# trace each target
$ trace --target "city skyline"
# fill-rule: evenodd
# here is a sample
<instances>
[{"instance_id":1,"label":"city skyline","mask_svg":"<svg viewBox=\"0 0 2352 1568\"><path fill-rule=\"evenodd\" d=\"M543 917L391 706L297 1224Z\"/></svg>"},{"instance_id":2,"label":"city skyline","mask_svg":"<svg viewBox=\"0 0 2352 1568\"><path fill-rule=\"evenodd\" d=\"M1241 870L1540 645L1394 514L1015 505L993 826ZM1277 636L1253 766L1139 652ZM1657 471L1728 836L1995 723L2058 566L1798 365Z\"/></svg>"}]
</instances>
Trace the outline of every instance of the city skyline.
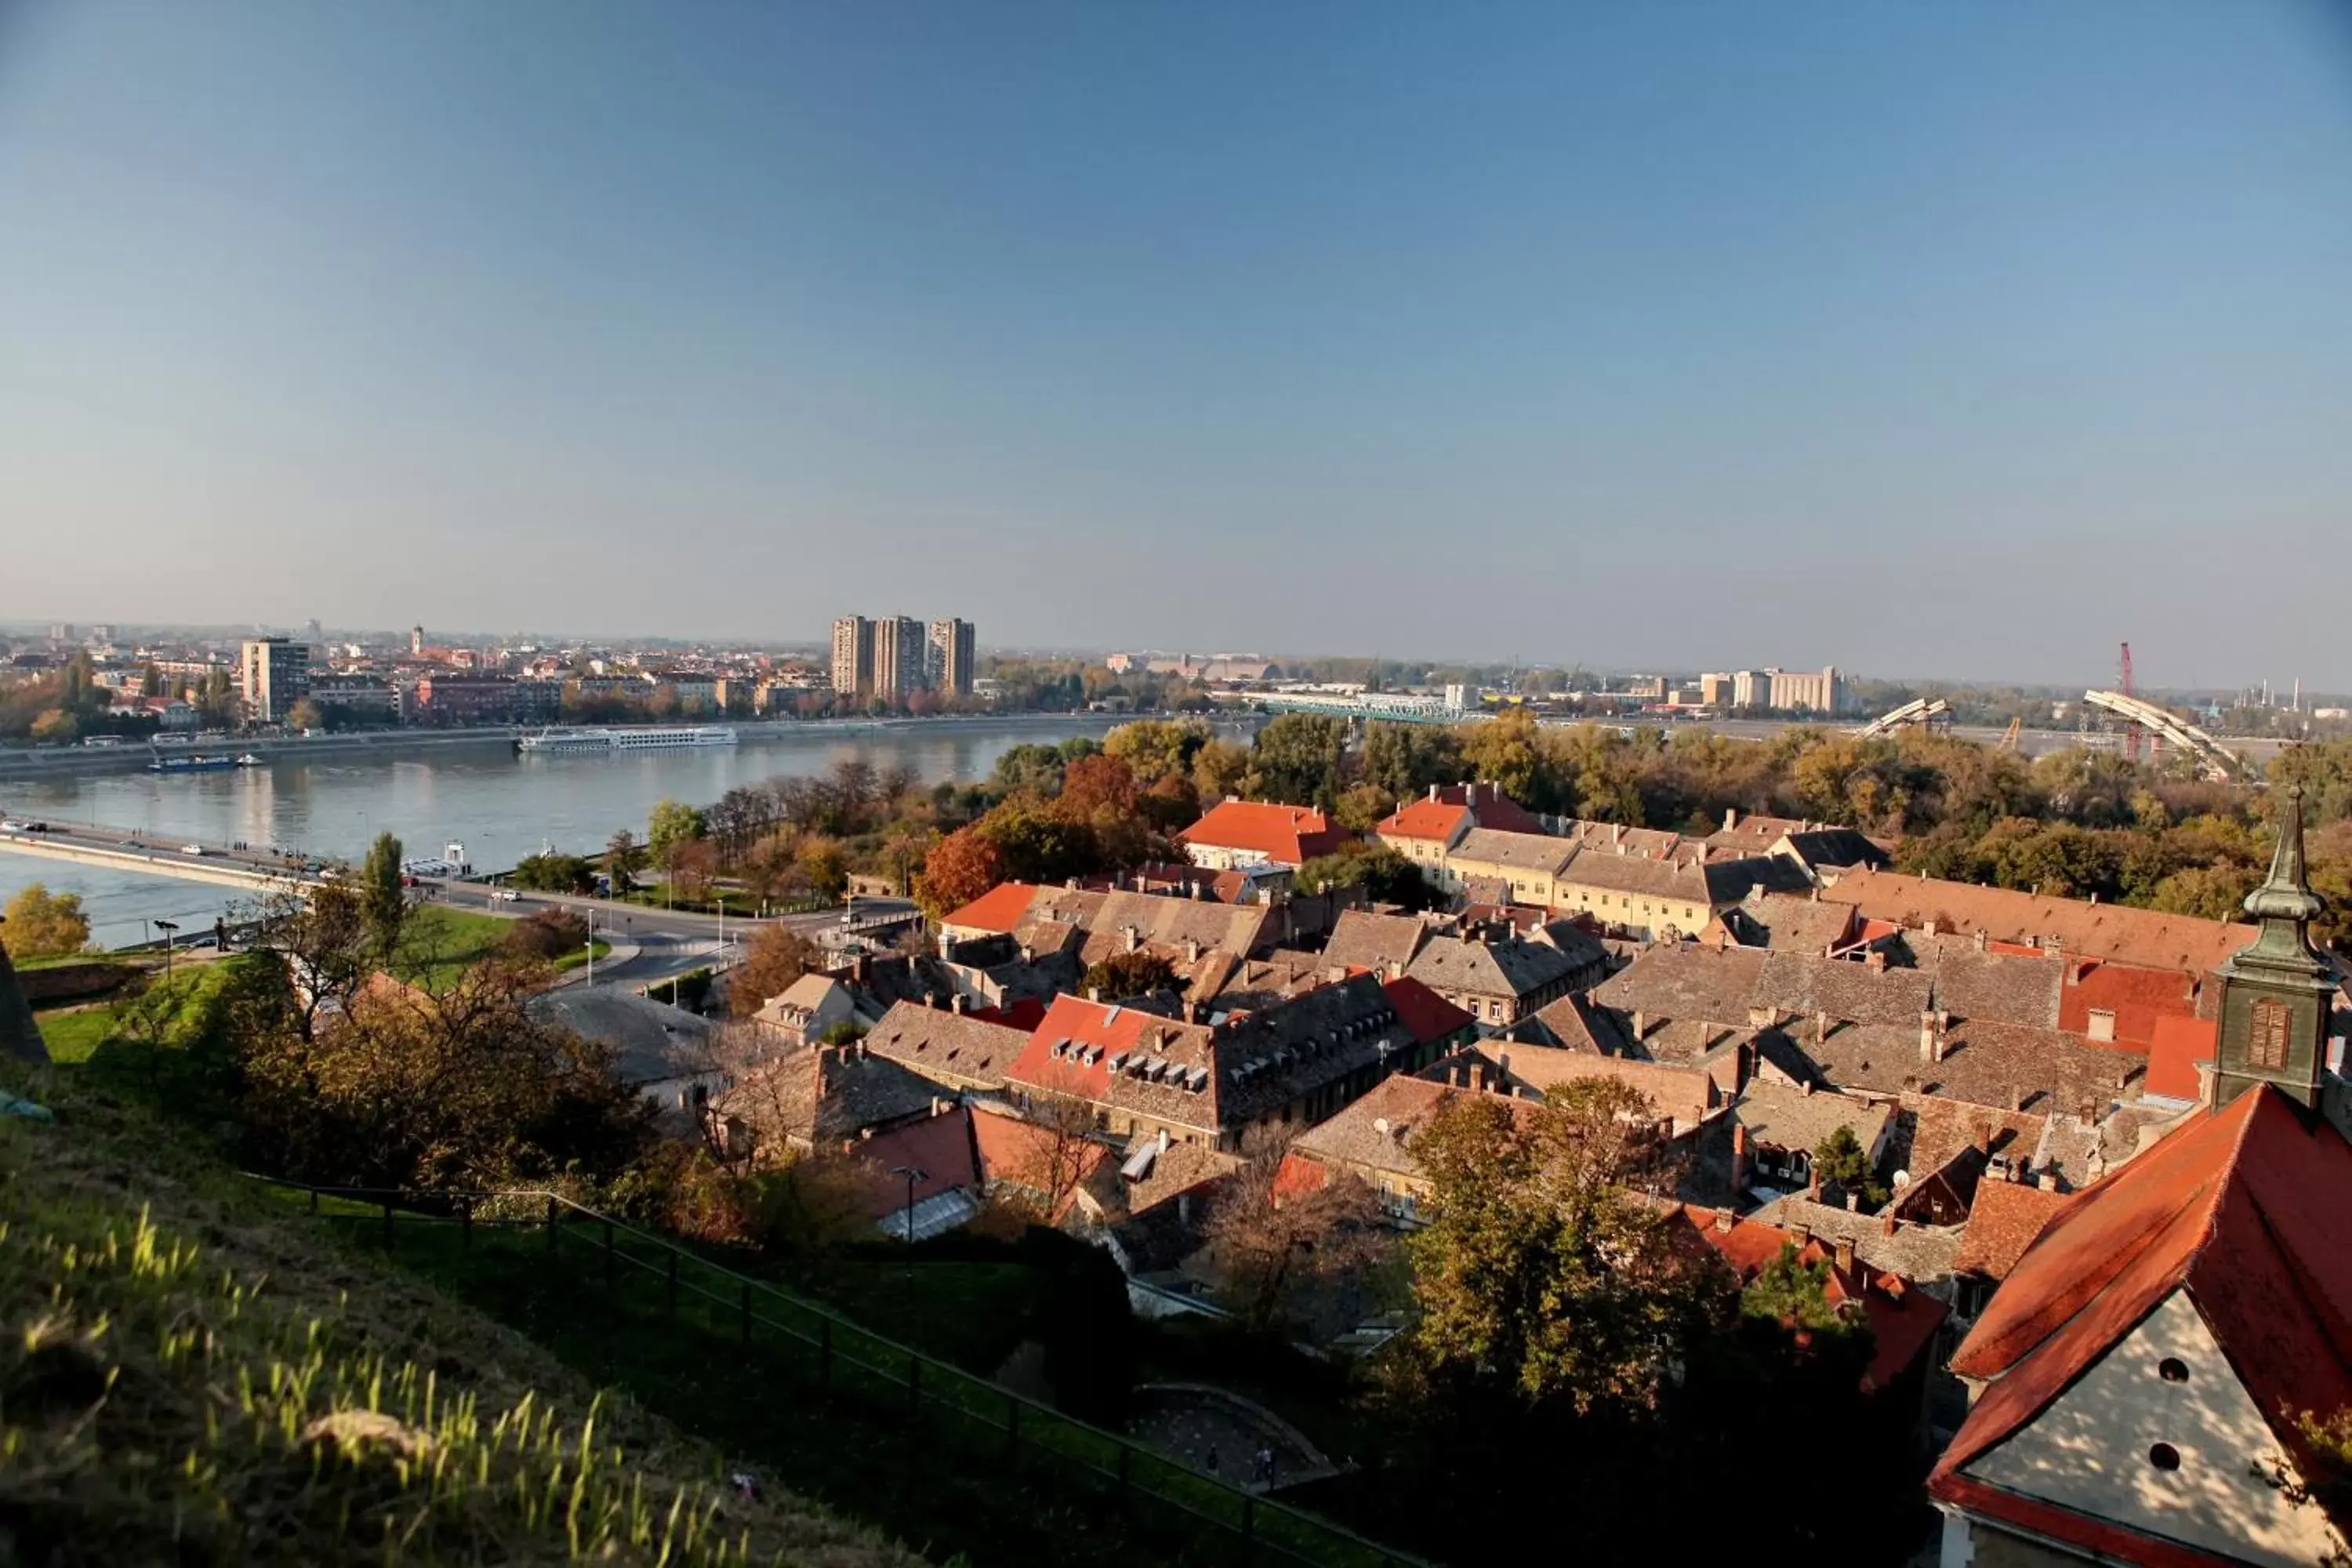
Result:
<instances>
[{"instance_id":1,"label":"city skyline","mask_svg":"<svg viewBox=\"0 0 2352 1568\"><path fill-rule=\"evenodd\" d=\"M98 5L17 7L0 26L0 181L22 223L0 266L0 414L12 521L5 616L224 622L279 601L331 623L524 625L551 617L702 640L817 637L843 598L982 605L998 635L1034 647L1355 649L1409 642L1474 659L1731 668L1769 637L1779 662L2042 683L2094 679L2130 638L2150 685L2352 684L2326 595L2352 472L2352 325L2335 303L2352 249L2352 37L2329 7L2283 1L2226 9L1685 7L1609 14L1498 6L1478 19L1302 5L1264 14L1054 6L698 13L688 28L616 6L364 12Z\"/></svg>"}]
</instances>

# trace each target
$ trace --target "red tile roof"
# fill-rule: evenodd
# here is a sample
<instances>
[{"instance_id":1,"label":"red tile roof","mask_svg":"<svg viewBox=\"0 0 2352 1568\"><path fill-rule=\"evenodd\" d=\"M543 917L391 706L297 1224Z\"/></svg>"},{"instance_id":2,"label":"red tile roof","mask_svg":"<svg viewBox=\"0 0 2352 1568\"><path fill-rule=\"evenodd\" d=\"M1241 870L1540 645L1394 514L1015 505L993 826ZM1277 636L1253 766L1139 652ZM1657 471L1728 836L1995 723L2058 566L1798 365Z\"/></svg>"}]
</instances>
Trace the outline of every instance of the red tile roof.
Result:
<instances>
[{"instance_id":1,"label":"red tile roof","mask_svg":"<svg viewBox=\"0 0 2352 1568\"><path fill-rule=\"evenodd\" d=\"M1407 975L1382 982L1382 991L1417 1042L1425 1045L1475 1026L1475 1019L1465 1010L1447 1000L1422 982Z\"/></svg>"},{"instance_id":2,"label":"red tile roof","mask_svg":"<svg viewBox=\"0 0 2352 1568\"><path fill-rule=\"evenodd\" d=\"M1468 815L1467 809L1456 803L1423 798L1412 801L1376 826L1375 831L1380 837L1449 841Z\"/></svg>"},{"instance_id":3,"label":"red tile roof","mask_svg":"<svg viewBox=\"0 0 2352 1568\"><path fill-rule=\"evenodd\" d=\"M1088 1141L1061 1151L1070 1168L1057 1173L1051 1171L1056 1154L1057 1134L1010 1112L990 1110L969 1111L971 1135L981 1175L991 1182L1003 1182L1043 1193L1046 1184L1060 1180L1075 1193L1111 1152L1104 1146Z\"/></svg>"},{"instance_id":4,"label":"red tile roof","mask_svg":"<svg viewBox=\"0 0 2352 1568\"><path fill-rule=\"evenodd\" d=\"M1992 940L2032 943L2046 936L2059 938L2066 955L2112 960L2202 976L2255 939L2255 927L2116 905L2038 896L2026 892L1865 869L1841 872L1822 898L1855 904L1866 920L1892 921L1916 930L1933 919L1942 930L1968 933L1982 931Z\"/></svg>"},{"instance_id":5,"label":"red tile roof","mask_svg":"<svg viewBox=\"0 0 2352 1568\"><path fill-rule=\"evenodd\" d=\"M1004 934L1012 934L1026 917L1032 901L1039 889L1036 885L1007 880L941 919L941 927L981 930Z\"/></svg>"},{"instance_id":6,"label":"red tile roof","mask_svg":"<svg viewBox=\"0 0 2352 1568\"><path fill-rule=\"evenodd\" d=\"M2195 982L2181 971L2095 960L2070 961L2060 996L2059 1028L2088 1038L2090 1011L2099 1008L2114 1013L2114 1044L2149 1049L2159 1020L2165 1017L2194 1018L2198 1010Z\"/></svg>"},{"instance_id":7,"label":"red tile roof","mask_svg":"<svg viewBox=\"0 0 2352 1568\"><path fill-rule=\"evenodd\" d=\"M1999 1281L2007 1278L2057 1210L2069 1201L2071 1195L2025 1183L1987 1179L1979 1181L1971 1203L1960 1248L1954 1260L1954 1271L1977 1273Z\"/></svg>"},{"instance_id":8,"label":"red tile roof","mask_svg":"<svg viewBox=\"0 0 2352 1568\"><path fill-rule=\"evenodd\" d=\"M941 1114L877 1133L851 1146L853 1156L887 1173L893 1169L915 1168L925 1173L913 1186L913 1201L918 1204L949 1191L978 1184L981 1173L974 1145L973 1116L968 1110L959 1107ZM908 1188L903 1179L894 1177L873 1187L866 1207L876 1219L901 1211L908 1204Z\"/></svg>"},{"instance_id":9,"label":"red tile roof","mask_svg":"<svg viewBox=\"0 0 2352 1568\"><path fill-rule=\"evenodd\" d=\"M2036 1419L2073 1382L2126 1336L2176 1288L2184 1288L2277 1438L2308 1475L2314 1460L2287 1412L2333 1411L2352 1404L2352 1146L2325 1121L2309 1125L2298 1106L2264 1084L2216 1112L2207 1112L2068 1202L2028 1249L1952 1360L1956 1373L1990 1382L1930 1479L1931 1492L1942 1500L2089 1546L2088 1530L2109 1528L2063 1511L2038 1525L2018 1517L2024 1500L1961 1474L1974 1459ZM2124 1558L2153 1562L2137 1535Z\"/></svg>"},{"instance_id":10,"label":"red tile roof","mask_svg":"<svg viewBox=\"0 0 2352 1568\"><path fill-rule=\"evenodd\" d=\"M1220 803L1177 836L1181 842L1263 854L1272 860L1296 865L1338 850L1349 836L1333 826L1323 814L1311 808L1227 799Z\"/></svg>"},{"instance_id":11,"label":"red tile roof","mask_svg":"<svg viewBox=\"0 0 2352 1568\"><path fill-rule=\"evenodd\" d=\"M2200 1082L2197 1063L2216 1060L2217 1026L2214 1021L2191 1017L2164 1016L2156 1021L2147 1072L2143 1083L2143 1094L2194 1102L2200 1096Z\"/></svg>"},{"instance_id":12,"label":"red tile roof","mask_svg":"<svg viewBox=\"0 0 2352 1568\"><path fill-rule=\"evenodd\" d=\"M1882 1388L1899 1379L1927 1350L1948 1313L1944 1304L1899 1275L1871 1268L1858 1261L1846 1269L1837 1267L1834 1247L1811 1237L1796 1251L1801 1264L1829 1263L1831 1269L1824 1294L1832 1307L1859 1300L1874 1337L1873 1358L1863 1381L1864 1389ZM1679 1204L1670 1215L1687 1223L1693 1234L1722 1257L1744 1287L1797 1237L1782 1226L1753 1219L1733 1218L1727 1228L1719 1224L1721 1211Z\"/></svg>"}]
</instances>

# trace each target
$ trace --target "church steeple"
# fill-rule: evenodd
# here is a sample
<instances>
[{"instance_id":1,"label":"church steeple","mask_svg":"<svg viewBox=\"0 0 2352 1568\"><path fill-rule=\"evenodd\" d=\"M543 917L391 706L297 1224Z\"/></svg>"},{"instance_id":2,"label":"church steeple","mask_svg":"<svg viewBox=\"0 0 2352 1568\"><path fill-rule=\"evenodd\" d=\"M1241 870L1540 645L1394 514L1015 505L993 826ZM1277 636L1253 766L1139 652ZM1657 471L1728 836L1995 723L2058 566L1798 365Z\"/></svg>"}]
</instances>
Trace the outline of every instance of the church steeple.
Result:
<instances>
[{"instance_id":1,"label":"church steeple","mask_svg":"<svg viewBox=\"0 0 2352 1568\"><path fill-rule=\"evenodd\" d=\"M2301 785L2286 788L2279 840L2267 879L2244 900L2243 909L2260 923L2256 940L2223 965L2213 1102L2223 1105L2259 1082L2269 1082L2307 1104L2318 1104L2323 1051L2336 984L2329 963L2309 941L2309 923L2326 912L2326 905L2309 887L2305 872Z\"/></svg>"}]
</instances>

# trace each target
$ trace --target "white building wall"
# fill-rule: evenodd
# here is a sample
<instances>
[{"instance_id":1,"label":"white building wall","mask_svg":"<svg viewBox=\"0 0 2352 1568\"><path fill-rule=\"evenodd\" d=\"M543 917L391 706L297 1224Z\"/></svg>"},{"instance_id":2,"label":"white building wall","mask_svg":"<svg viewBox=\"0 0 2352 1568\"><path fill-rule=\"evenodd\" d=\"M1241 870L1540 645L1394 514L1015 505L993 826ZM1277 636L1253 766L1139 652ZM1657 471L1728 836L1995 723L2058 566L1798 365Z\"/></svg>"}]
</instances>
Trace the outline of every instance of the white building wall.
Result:
<instances>
[{"instance_id":1,"label":"white building wall","mask_svg":"<svg viewBox=\"0 0 2352 1568\"><path fill-rule=\"evenodd\" d=\"M2254 1563L2318 1564L2344 1548L2315 1503L2297 1505L2253 1473L2285 1458L2257 1405L2236 1376L2185 1289L2175 1289L2137 1329L2086 1372L2034 1422L1964 1468L1972 1478L2105 1520ZM2160 1470L2149 1458L2158 1443L2170 1445L2180 1456L2177 1470ZM2167 1381L2159 1368L2170 1358L2187 1369L2185 1381Z\"/></svg>"}]
</instances>

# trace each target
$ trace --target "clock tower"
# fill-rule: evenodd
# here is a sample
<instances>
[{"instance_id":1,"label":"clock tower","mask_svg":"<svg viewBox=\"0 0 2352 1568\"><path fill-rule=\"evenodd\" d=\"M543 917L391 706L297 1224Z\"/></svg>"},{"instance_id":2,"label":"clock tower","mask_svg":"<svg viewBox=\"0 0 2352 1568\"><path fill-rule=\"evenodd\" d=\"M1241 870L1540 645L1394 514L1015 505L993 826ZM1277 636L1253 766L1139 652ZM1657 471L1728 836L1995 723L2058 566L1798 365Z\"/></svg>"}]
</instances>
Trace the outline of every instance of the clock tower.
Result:
<instances>
[{"instance_id":1,"label":"clock tower","mask_svg":"<svg viewBox=\"0 0 2352 1568\"><path fill-rule=\"evenodd\" d=\"M2308 887L2304 858L2302 790L2300 784L2287 786L2281 836L2267 879L2244 900L2244 910L2260 923L2259 937L2222 965L2213 1104L2223 1106L2258 1083L2268 1082L2305 1104L2317 1108L2336 981L2330 963L2311 944L2308 924L2326 912L2326 905Z\"/></svg>"}]
</instances>

